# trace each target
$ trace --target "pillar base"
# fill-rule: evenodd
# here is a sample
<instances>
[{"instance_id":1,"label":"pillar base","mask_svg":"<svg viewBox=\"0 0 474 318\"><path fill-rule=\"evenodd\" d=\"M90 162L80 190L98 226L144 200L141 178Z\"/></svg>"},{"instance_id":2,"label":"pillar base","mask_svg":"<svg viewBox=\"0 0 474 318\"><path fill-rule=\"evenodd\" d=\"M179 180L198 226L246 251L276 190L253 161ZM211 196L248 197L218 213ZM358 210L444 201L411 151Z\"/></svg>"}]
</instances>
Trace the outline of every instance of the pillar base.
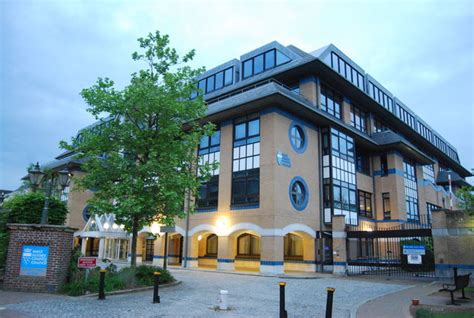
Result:
<instances>
[{"instance_id":1,"label":"pillar base","mask_svg":"<svg viewBox=\"0 0 474 318\"><path fill-rule=\"evenodd\" d=\"M164 265L164 261L163 256L154 256L153 261L153 266L163 267Z\"/></svg>"},{"instance_id":2,"label":"pillar base","mask_svg":"<svg viewBox=\"0 0 474 318\"><path fill-rule=\"evenodd\" d=\"M334 263L333 266L333 274L340 275L346 275L347 273L347 264L338 264Z\"/></svg>"},{"instance_id":3,"label":"pillar base","mask_svg":"<svg viewBox=\"0 0 474 318\"><path fill-rule=\"evenodd\" d=\"M218 259L217 264L217 270L228 271L234 271L235 269L235 264L234 260L230 259Z\"/></svg>"},{"instance_id":4,"label":"pillar base","mask_svg":"<svg viewBox=\"0 0 474 318\"><path fill-rule=\"evenodd\" d=\"M260 266L260 273L267 274L275 274L273 275L280 274L284 274L284 262L282 261L261 261Z\"/></svg>"},{"instance_id":5,"label":"pillar base","mask_svg":"<svg viewBox=\"0 0 474 318\"><path fill-rule=\"evenodd\" d=\"M187 268L197 268L199 267L198 260L196 259L188 259L187 262ZM182 264L183 266L184 268L184 260Z\"/></svg>"}]
</instances>

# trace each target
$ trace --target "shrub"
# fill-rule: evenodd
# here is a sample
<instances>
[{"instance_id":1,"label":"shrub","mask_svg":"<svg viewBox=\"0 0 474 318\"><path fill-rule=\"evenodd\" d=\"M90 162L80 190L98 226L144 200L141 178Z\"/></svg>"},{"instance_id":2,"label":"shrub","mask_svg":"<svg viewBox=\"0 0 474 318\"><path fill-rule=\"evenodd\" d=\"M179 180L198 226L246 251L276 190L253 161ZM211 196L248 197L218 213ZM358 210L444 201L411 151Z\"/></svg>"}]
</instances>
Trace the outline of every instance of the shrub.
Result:
<instances>
[{"instance_id":1,"label":"shrub","mask_svg":"<svg viewBox=\"0 0 474 318\"><path fill-rule=\"evenodd\" d=\"M136 277L137 279L139 284L149 286L154 285L154 272L160 272L160 283L166 283L170 282L174 280L173 276L168 272L170 271L165 270L160 267L146 265L142 265L137 267L136 268Z\"/></svg>"}]
</instances>

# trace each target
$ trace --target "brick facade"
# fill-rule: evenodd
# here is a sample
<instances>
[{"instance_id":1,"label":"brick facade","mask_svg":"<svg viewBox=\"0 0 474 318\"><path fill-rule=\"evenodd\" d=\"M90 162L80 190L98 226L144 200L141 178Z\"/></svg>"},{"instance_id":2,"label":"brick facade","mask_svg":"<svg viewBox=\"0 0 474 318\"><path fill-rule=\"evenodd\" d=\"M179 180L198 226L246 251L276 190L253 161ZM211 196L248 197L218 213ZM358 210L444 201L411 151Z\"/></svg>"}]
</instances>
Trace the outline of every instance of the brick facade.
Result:
<instances>
[{"instance_id":1,"label":"brick facade","mask_svg":"<svg viewBox=\"0 0 474 318\"><path fill-rule=\"evenodd\" d=\"M74 229L69 227L50 225L28 224L8 224L10 236L3 289L9 290L39 292L56 292L66 277L72 250ZM49 246L48 264L45 277L25 276L20 276L20 269L22 249L24 245Z\"/></svg>"}]
</instances>

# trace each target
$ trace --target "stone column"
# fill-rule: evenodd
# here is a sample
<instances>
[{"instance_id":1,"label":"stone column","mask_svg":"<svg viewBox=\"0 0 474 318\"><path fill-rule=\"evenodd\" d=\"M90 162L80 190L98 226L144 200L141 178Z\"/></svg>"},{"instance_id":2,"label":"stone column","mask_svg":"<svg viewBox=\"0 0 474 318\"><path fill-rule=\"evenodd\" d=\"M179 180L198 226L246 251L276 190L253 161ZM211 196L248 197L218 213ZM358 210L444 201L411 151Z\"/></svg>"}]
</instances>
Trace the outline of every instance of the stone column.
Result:
<instances>
[{"instance_id":1,"label":"stone column","mask_svg":"<svg viewBox=\"0 0 474 318\"><path fill-rule=\"evenodd\" d=\"M311 101L314 106L318 105L317 104L317 93L316 78L313 76L309 76L305 78L303 78L300 82L299 88L300 90L300 94L307 99Z\"/></svg>"},{"instance_id":2,"label":"stone column","mask_svg":"<svg viewBox=\"0 0 474 318\"><path fill-rule=\"evenodd\" d=\"M102 236L99 240L99 246L98 255L98 259L100 262L103 258L104 260L105 248L105 238L103 237Z\"/></svg>"},{"instance_id":3,"label":"stone column","mask_svg":"<svg viewBox=\"0 0 474 318\"><path fill-rule=\"evenodd\" d=\"M261 236L261 249L260 272L268 274L284 274L284 241L283 236Z\"/></svg>"},{"instance_id":4,"label":"stone column","mask_svg":"<svg viewBox=\"0 0 474 318\"><path fill-rule=\"evenodd\" d=\"M137 239L136 257L136 262L137 264L141 264L143 259L143 254L142 256L143 251L144 241L144 237L142 236L138 236Z\"/></svg>"},{"instance_id":5,"label":"stone column","mask_svg":"<svg viewBox=\"0 0 474 318\"><path fill-rule=\"evenodd\" d=\"M303 259L305 263L305 271L310 272L315 272L316 270L316 263L315 246L316 240L313 238L303 238Z\"/></svg>"},{"instance_id":6,"label":"stone column","mask_svg":"<svg viewBox=\"0 0 474 318\"><path fill-rule=\"evenodd\" d=\"M217 266L217 270L224 270L231 271L235 270L235 237L229 236L218 236L218 245Z\"/></svg>"},{"instance_id":7,"label":"stone column","mask_svg":"<svg viewBox=\"0 0 474 318\"><path fill-rule=\"evenodd\" d=\"M183 255L183 258L186 257L187 263L187 268L196 268L198 267L198 263L199 247L198 235L192 235L194 236L188 238L188 242L189 246L188 250L188 254L187 256ZM182 238L186 240L186 236ZM183 265L184 267L184 263L183 261Z\"/></svg>"},{"instance_id":8,"label":"stone column","mask_svg":"<svg viewBox=\"0 0 474 318\"><path fill-rule=\"evenodd\" d=\"M347 251L346 242L347 234L345 230L345 215L335 215L332 220L333 250L333 274L345 275L347 268Z\"/></svg>"},{"instance_id":9,"label":"stone column","mask_svg":"<svg viewBox=\"0 0 474 318\"><path fill-rule=\"evenodd\" d=\"M154 243L154 248L153 265L156 266L163 267L164 263L164 236L159 236L161 237L157 237Z\"/></svg>"}]
</instances>

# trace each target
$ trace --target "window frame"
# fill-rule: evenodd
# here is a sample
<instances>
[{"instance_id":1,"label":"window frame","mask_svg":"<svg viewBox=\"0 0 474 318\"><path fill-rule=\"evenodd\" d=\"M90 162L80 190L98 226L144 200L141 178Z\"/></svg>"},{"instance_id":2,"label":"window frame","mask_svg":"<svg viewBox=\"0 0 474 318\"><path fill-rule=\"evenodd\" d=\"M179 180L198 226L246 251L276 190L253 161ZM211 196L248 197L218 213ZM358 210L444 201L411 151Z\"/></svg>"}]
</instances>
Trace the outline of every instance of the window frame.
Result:
<instances>
[{"instance_id":1,"label":"window frame","mask_svg":"<svg viewBox=\"0 0 474 318\"><path fill-rule=\"evenodd\" d=\"M252 258L256 259L260 258L261 254L261 246L259 241L259 254L250 254L252 253L254 241L251 239L254 238L256 242L257 241L259 240L259 237L255 235L248 233L243 233L237 237L237 245L236 258ZM249 245L248 250L249 248L249 254L240 254L240 244L241 244L240 240L248 236L250 237Z\"/></svg>"},{"instance_id":2,"label":"window frame","mask_svg":"<svg viewBox=\"0 0 474 318\"><path fill-rule=\"evenodd\" d=\"M218 249L218 236L215 234L210 234L206 239L206 254L204 254L208 257L217 257ZM215 238L217 241L216 245L216 249L215 253L209 251L209 240Z\"/></svg>"},{"instance_id":3,"label":"window frame","mask_svg":"<svg viewBox=\"0 0 474 318\"><path fill-rule=\"evenodd\" d=\"M372 202L372 193L367 192L362 190L358 190L358 210L359 216L365 217L367 218L374 219L373 207Z\"/></svg>"}]
</instances>

